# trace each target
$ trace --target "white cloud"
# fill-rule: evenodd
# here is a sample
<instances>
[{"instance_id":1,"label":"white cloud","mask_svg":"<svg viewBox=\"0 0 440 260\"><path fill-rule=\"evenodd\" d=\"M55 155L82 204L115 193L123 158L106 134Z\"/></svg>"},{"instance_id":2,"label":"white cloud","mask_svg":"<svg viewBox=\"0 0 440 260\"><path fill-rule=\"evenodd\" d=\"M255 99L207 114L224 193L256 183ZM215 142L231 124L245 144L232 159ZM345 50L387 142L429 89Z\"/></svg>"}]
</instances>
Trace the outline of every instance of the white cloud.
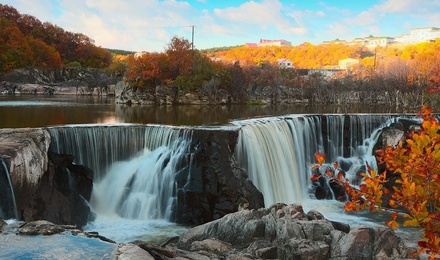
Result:
<instances>
[{"instance_id":1,"label":"white cloud","mask_svg":"<svg viewBox=\"0 0 440 260\"><path fill-rule=\"evenodd\" d=\"M375 24L380 23L380 16L382 15L374 12L365 11L360 13L354 17L345 19L347 25L354 26L365 26L367 27Z\"/></svg>"},{"instance_id":2,"label":"white cloud","mask_svg":"<svg viewBox=\"0 0 440 260\"><path fill-rule=\"evenodd\" d=\"M364 10L349 9L345 4L343 8L335 7L331 0L322 0L312 9L304 10L297 7L300 0L254 0L228 1L229 7L210 9L211 4L218 3L213 0L58 0L2 0L3 3L15 7L20 13L32 15L44 22L48 21L70 31L82 33L94 39L96 44L105 47L132 50L163 50L173 35L191 39L191 29L185 26L196 25L196 44L205 47L213 47L220 42L242 43L256 40L262 37L284 38L288 40L296 40L298 44L304 41L316 40L316 42L337 38L348 39L369 34L380 35L384 27L391 27L395 30L399 29L404 33L410 28L421 26L440 26L440 0L377 0Z\"/></svg>"},{"instance_id":3,"label":"white cloud","mask_svg":"<svg viewBox=\"0 0 440 260\"><path fill-rule=\"evenodd\" d=\"M287 6L285 6L278 0L264 0L260 2L249 1L242 4L238 7L231 7L223 9L214 9L213 13L218 20L236 24L242 24L236 28L242 31L246 29L251 30L256 26L261 30L265 31L274 29L279 31L279 33L289 36L299 34L303 35L307 32L306 28L299 26L297 20L293 17L287 14L286 10L288 10Z\"/></svg>"}]
</instances>

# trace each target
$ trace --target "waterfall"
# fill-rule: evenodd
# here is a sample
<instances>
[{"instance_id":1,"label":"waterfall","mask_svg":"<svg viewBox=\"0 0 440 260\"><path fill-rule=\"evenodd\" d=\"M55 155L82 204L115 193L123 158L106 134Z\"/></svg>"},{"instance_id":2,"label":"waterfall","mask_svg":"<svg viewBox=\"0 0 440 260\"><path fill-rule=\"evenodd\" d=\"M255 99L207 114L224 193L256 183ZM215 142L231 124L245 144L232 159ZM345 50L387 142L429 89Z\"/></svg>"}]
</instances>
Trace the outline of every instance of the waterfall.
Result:
<instances>
[{"instance_id":1,"label":"waterfall","mask_svg":"<svg viewBox=\"0 0 440 260\"><path fill-rule=\"evenodd\" d=\"M323 147L322 138L317 134L322 132L319 117L292 116L283 118L270 118L254 120L237 121L232 123L242 126L241 131L235 153L240 166L247 170L249 177L257 188L262 192L265 199L265 204L270 205L276 202L290 202L301 201L306 194L301 186L306 182L307 163L311 163L311 158L313 158L313 153Z\"/></svg>"},{"instance_id":2,"label":"waterfall","mask_svg":"<svg viewBox=\"0 0 440 260\"><path fill-rule=\"evenodd\" d=\"M74 163L84 165L90 167L94 173L94 181L99 181L109 169L110 165L117 161L128 159L143 149L145 144L145 126L135 125L128 125L124 127L113 125L71 125L73 126L57 127L48 128L52 140L50 150L57 153L61 153L70 154L75 156Z\"/></svg>"},{"instance_id":3,"label":"waterfall","mask_svg":"<svg viewBox=\"0 0 440 260\"><path fill-rule=\"evenodd\" d=\"M5 162L0 156L0 219L18 219L18 215L15 197L14 193L10 174Z\"/></svg>"},{"instance_id":4,"label":"waterfall","mask_svg":"<svg viewBox=\"0 0 440 260\"><path fill-rule=\"evenodd\" d=\"M315 163L314 152L322 152L326 154L328 164L338 161L351 177L365 168L365 160L371 164L373 146L379 134L379 128L385 124L389 123L390 115L327 115L317 116L292 115L281 117L273 117L236 121L232 123L241 126L239 141L235 151L235 155L240 166L247 170L249 177L264 195L266 206L277 202L294 203L301 203L303 199L308 198L309 180L311 173L311 165ZM349 158L344 158L347 150Z\"/></svg>"},{"instance_id":5,"label":"waterfall","mask_svg":"<svg viewBox=\"0 0 440 260\"><path fill-rule=\"evenodd\" d=\"M191 139L191 131L176 127L153 125L130 125L116 126L97 125L93 126L55 127L49 129L52 138L51 150L58 153L72 154L76 156L75 163L84 165L94 169L94 186L90 203L94 212L99 216L116 216L124 218L141 220L156 219L169 219L172 213L172 207L175 200L176 190L174 176L181 168L189 164L189 146Z\"/></svg>"}]
</instances>

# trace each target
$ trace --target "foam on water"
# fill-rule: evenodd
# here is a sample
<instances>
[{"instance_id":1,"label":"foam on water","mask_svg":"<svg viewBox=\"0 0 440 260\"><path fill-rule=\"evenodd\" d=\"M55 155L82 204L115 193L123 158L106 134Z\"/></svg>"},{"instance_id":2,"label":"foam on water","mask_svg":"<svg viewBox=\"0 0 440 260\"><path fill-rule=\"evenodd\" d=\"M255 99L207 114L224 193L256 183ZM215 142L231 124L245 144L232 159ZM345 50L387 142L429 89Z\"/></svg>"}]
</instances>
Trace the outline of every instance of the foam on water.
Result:
<instances>
[{"instance_id":1,"label":"foam on water","mask_svg":"<svg viewBox=\"0 0 440 260\"><path fill-rule=\"evenodd\" d=\"M144 220L128 219L115 216L112 217L108 216L99 216L94 221L89 223L84 229L86 231L96 231L101 235L114 241L120 243L125 243L137 240L160 243L171 237L178 236L185 232L189 228L164 220L155 219L149 220Z\"/></svg>"}]
</instances>

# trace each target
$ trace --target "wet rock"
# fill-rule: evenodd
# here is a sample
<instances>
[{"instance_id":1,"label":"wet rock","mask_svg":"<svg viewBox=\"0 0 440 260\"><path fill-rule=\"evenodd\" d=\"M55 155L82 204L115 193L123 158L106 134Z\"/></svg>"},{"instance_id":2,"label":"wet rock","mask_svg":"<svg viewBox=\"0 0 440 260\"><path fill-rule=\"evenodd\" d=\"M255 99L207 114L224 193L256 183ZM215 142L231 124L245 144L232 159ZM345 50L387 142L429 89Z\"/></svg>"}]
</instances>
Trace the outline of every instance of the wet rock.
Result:
<instances>
[{"instance_id":1,"label":"wet rock","mask_svg":"<svg viewBox=\"0 0 440 260\"><path fill-rule=\"evenodd\" d=\"M149 254L149 253L138 246L133 244L120 244L115 255L117 259L122 260L140 259L149 260L155 260L155 258Z\"/></svg>"},{"instance_id":2,"label":"wet rock","mask_svg":"<svg viewBox=\"0 0 440 260\"><path fill-rule=\"evenodd\" d=\"M176 257L176 251L175 247L172 247L164 245L165 246L159 245L161 246L152 243L140 241L133 241L132 244L134 244L145 250L156 259L163 259L172 258Z\"/></svg>"},{"instance_id":3,"label":"wet rock","mask_svg":"<svg viewBox=\"0 0 440 260\"><path fill-rule=\"evenodd\" d=\"M229 213L235 212L241 209L256 209L264 206L264 199L261 193L248 178L246 172L238 166L233 156L233 153L238 136L238 131L229 131L205 129L201 130L196 129L193 133L191 148L194 155L191 167L191 174L189 174L189 168L183 168L176 175L177 191L177 207L174 213L174 220L179 223L194 224L202 224L222 217Z\"/></svg>"},{"instance_id":4,"label":"wet rock","mask_svg":"<svg viewBox=\"0 0 440 260\"><path fill-rule=\"evenodd\" d=\"M333 259L385 259L389 257L393 259L400 259L407 255L405 247L398 236L390 229L385 227L360 227L350 230L349 226L342 223L327 221L320 213L315 211L305 214L299 204L289 205L278 203L268 209L244 210L229 214L220 219L192 228L181 236L177 244L177 256L182 256L181 252L193 251L217 259L231 259L232 255L240 255L241 259Z\"/></svg>"},{"instance_id":5,"label":"wet rock","mask_svg":"<svg viewBox=\"0 0 440 260\"><path fill-rule=\"evenodd\" d=\"M17 233L23 235L51 235L58 234L63 232L67 229L75 229L75 227L74 226L60 225L56 225L48 221L43 220L39 220L37 221L29 222L24 224L18 228Z\"/></svg>"},{"instance_id":6,"label":"wet rock","mask_svg":"<svg viewBox=\"0 0 440 260\"><path fill-rule=\"evenodd\" d=\"M331 258L346 257L350 259L373 259L379 254L383 256L384 254L389 257L396 253L395 251L399 252L401 248L401 241L390 228L384 227L360 227L358 228L354 228L346 235L341 237L341 238L337 243L332 246L331 253Z\"/></svg>"}]
</instances>

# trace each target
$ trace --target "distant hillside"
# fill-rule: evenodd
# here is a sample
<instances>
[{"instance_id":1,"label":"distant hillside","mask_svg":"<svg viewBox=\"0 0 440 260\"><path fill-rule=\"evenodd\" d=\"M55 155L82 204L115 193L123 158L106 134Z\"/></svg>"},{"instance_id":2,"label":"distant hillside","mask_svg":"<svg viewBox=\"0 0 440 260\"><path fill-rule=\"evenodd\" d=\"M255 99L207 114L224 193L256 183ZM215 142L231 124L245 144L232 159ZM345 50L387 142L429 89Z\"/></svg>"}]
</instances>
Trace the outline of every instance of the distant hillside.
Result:
<instances>
[{"instance_id":1,"label":"distant hillside","mask_svg":"<svg viewBox=\"0 0 440 260\"><path fill-rule=\"evenodd\" d=\"M0 4L0 42L2 43L0 47L0 71L4 72L14 69L26 67L35 67L44 69L55 68L72 65L77 66L97 68L103 68L108 67L111 63L112 57L109 51L103 48L95 46L94 41L86 35L79 33L74 33L67 31L56 25L46 22L42 22L34 16L19 13L14 7L6 5Z\"/></svg>"},{"instance_id":2,"label":"distant hillside","mask_svg":"<svg viewBox=\"0 0 440 260\"><path fill-rule=\"evenodd\" d=\"M301 69L313 69L337 67L341 59L352 58L359 60L362 65L370 69L380 66L387 66L392 63L419 63L424 65L417 69L427 70L437 62L437 56L433 53L437 53L440 48L440 38L435 41L418 43L416 44L396 44L384 47L379 46L373 49L360 45L350 45L342 43L326 43L315 45L308 43L303 43L297 46L273 46L251 47L246 46L213 48L206 50L202 50L209 58L228 64L238 62L243 66L261 65L267 63L277 65L280 59L286 59L292 62L293 67Z\"/></svg>"},{"instance_id":3,"label":"distant hillside","mask_svg":"<svg viewBox=\"0 0 440 260\"><path fill-rule=\"evenodd\" d=\"M234 48L241 47L241 45L237 45L235 46L228 46L220 47L216 47L205 49L200 50L201 53L207 53L207 54L211 53L215 53L219 52L226 51L230 50Z\"/></svg>"},{"instance_id":4,"label":"distant hillside","mask_svg":"<svg viewBox=\"0 0 440 260\"><path fill-rule=\"evenodd\" d=\"M134 51L130 51L115 49L111 49L107 48L105 49L111 53L111 54L116 55L128 55L135 54L135 52Z\"/></svg>"},{"instance_id":5,"label":"distant hillside","mask_svg":"<svg viewBox=\"0 0 440 260\"><path fill-rule=\"evenodd\" d=\"M366 48L361 46L351 46L343 44L331 44L313 45L309 43L304 43L297 46L271 46L253 47L243 46L227 48L220 48L215 52L215 47L212 52L207 52L207 55L212 58L223 61L225 63L231 63L239 61L241 65L261 65L265 63L273 64L277 64L279 59L286 59L290 60L295 68L302 68L306 69L321 68L328 66L337 66L340 59L353 58L360 60L366 57L374 56L374 53Z\"/></svg>"}]
</instances>

